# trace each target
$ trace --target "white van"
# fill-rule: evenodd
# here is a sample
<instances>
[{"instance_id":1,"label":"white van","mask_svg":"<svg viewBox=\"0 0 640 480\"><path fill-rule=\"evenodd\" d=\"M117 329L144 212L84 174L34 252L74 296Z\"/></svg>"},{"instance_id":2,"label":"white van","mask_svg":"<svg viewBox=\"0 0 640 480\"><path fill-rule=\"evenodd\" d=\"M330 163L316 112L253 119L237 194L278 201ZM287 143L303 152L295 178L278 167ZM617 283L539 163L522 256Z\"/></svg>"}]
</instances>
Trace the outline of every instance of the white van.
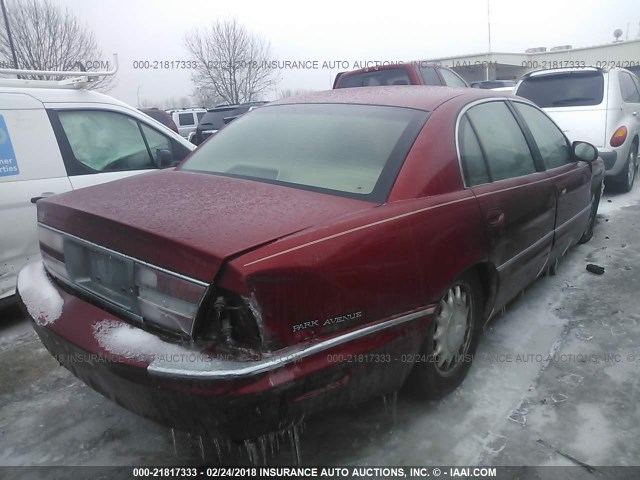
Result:
<instances>
[{"instance_id":1,"label":"white van","mask_svg":"<svg viewBox=\"0 0 640 480\"><path fill-rule=\"evenodd\" d=\"M83 77L56 81L40 81L9 79L0 79L0 227L0 303L7 303L14 294L17 275L21 268L39 256L35 204L38 199L60 193L174 165L196 148L176 133L137 110L111 97L84 89L91 77L106 75L115 72L41 72L0 69L1 74L56 74L60 76L83 75Z\"/></svg>"},{"instance_id":2,"label":"white van","mask_svg":"<svg viewBox=\"0 0 640 480\"><path fill-rule=\"evenodd\" d=\"M514 93L532 101L544 110L561 128L570 140L582 140L591 143L598 148L600 155L604 159L608 183L614 183L617 188L625 192L631 190L636 175L640 127L640 82L634 74L622 68L604 69L593 67L539 70L525 74L518 84Z\"/></svg>"}]
</instances>

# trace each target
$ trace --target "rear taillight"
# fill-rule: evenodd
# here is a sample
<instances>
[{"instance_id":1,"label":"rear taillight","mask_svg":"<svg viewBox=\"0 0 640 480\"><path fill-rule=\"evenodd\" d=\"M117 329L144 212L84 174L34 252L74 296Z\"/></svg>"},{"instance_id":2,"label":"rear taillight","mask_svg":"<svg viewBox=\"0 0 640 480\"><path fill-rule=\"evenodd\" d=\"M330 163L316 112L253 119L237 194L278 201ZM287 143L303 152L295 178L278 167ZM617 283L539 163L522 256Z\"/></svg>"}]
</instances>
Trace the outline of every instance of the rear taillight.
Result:
<instances>
[{"instance_id":1,"label":"rear taillight","mask_svg":"<svg viewBox=\"0 0 640 480\"><path fill-rule=\"evenodd\" d=\"M137 296L136 300L137 312L144 320L166 330L179 332L191 336L194 318L197 312L200 300L203 296L206 289L203 285L196 284L185 279L165 272L147 265L136 263L134 267L134 281L136 288Z\"/></svg>"},{"instance_id":2,"label":"rear taillight","mask_svg":"<svg viewBox=\"0 0 640 480\"><path fill-rule=\"evenodd\" d=\"M125 311L134 318L157 328L189 337L193 332L193 327L198 308L207 288L206 284L147 264L143 262L109 251L103 252L102 246L87 246L84 241L69 237L59 232L40 225L38 229L40 246L44 264L51 275L72 287L101 298Z\"/></svg>"},{"instance_id":3,"label":"rear taillight","mask_svg":"<svg viewBox=\"0 0 640 480\"><path fill-rule=\"evenodd\" d=\"M621 126L616 130L612 136L610 141L610 145L613 147L618 147L624 144L625 141L627 137L627 129L625 126Z\"/></svg>"}]
</instances>

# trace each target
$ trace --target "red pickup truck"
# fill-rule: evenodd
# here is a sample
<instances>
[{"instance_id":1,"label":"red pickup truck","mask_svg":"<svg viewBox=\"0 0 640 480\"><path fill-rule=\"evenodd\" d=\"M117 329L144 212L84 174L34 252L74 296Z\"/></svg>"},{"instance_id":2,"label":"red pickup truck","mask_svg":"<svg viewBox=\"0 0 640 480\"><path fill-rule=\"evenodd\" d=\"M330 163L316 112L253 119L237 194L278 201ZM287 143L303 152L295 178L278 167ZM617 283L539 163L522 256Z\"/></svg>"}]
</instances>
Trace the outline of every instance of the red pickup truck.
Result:
<instances>
[{"instance_id":1,"label":"red pickup truck","mask_svg":"<svg viewBox=\"0 0 640 480\"><path fill-rule=\"evenodd\" d=\"M337 75L333 85L333 89L368 86L395 85L432 85L456 87L469 87L468 83L452 70L448 68L432 64L425 61L417 61L408 63L402 63L365 68L348 72L342 72Z\"/></svg>"}]
</instances>

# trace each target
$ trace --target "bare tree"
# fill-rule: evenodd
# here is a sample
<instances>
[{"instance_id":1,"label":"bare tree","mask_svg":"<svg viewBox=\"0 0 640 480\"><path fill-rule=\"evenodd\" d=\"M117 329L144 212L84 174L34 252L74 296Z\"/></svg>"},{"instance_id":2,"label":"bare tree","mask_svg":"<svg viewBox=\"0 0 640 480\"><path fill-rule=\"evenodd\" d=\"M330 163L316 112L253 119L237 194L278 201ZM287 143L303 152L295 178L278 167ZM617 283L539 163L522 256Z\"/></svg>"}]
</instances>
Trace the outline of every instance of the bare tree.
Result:
<instances>
[{"instance_id":1,"label":"bare tree","mask_svg":"<svg viewBox=\"0 0 640 480\"><path fill-rule=\"evenodd\" d=\"M86 26L82 25L68 9L62 9L54 5L48 0L14 0L7 2L8 17L19 69L67 71L86 69L88 71L110 70L113 66L103 59L102 51L98 48L94 35ZM0 60L9 64L13 63L6 29L2 28L0 32ZM114 77L106 77L91 83L90 89L108 90L114 86ZM56 79L56 76L26 75L22 78L42 80Z\"/></svg>"},{"instance_id":2,"label":"bare tree","mask_svg":"<svg viewBox=\"0 0 640 480\"><path fill-rule=\"evenodd\" d=\"M307 89L283 89L278 92L278 98L281 99L297 96L301 96L309 94L314 92L317 90Z\"/></svg>"},{"instance_id":3,"label":"bare tree","mask_svg":"<svg viewBox=\"0 0 640 480\"><path fill-rule=\"evenodd\" d=\"M212 89L196 87L192 96L195 105L200 106L207 108L212 108L222 103L226 103L226 101L222 98Z\"/></svg>"},{"instance_id":4,"label":"bare tree","mask_svg":"<svg viewBox=\"0 0 640 480\"><path fill-rule=\"evenodd\" d=\"M192 59L197 64L191 79L202 91L211 90L212 94L229 103L241 103L259 100L264 93L273 87L278 80L276 70L272 68L272 60L269 43L259 36L252 34L235 19L230 20L218 20L209 28L202 30L196 29L185 35L185 45Z\"/></svg>"}]
</instances>

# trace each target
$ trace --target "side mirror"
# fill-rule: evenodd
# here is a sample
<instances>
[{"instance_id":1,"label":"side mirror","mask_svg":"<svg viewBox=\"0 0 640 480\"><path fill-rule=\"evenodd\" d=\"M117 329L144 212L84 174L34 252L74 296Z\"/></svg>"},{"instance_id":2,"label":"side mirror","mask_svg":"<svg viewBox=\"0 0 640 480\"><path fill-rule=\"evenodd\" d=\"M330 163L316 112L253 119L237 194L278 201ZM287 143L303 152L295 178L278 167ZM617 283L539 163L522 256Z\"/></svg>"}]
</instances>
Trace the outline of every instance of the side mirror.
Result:
<instances>
[{"instance_id":1,"label":"side mirror","mask_svg":"<svg viewBox=\"0 0 640 480\"><path fill-rule=\"evenodd\" d=\"M162 169L160 168L165 168L173 165L174 163L173 153L170 150L158 148L156 151L154 161L156 167Z\"/></svg>"},{"instance_id":2,"label":"side mirror","mask_svg":"<svg viewBox=\"0 0 640 480\"><path fill-rule=\"evenodd\" d=\"M595 161L598 157L599 153L596 147L589 143L581 141L576 141L572 143L572 155L575 159L586 162L591 162Z\"/></svg>"}]
</instances>

